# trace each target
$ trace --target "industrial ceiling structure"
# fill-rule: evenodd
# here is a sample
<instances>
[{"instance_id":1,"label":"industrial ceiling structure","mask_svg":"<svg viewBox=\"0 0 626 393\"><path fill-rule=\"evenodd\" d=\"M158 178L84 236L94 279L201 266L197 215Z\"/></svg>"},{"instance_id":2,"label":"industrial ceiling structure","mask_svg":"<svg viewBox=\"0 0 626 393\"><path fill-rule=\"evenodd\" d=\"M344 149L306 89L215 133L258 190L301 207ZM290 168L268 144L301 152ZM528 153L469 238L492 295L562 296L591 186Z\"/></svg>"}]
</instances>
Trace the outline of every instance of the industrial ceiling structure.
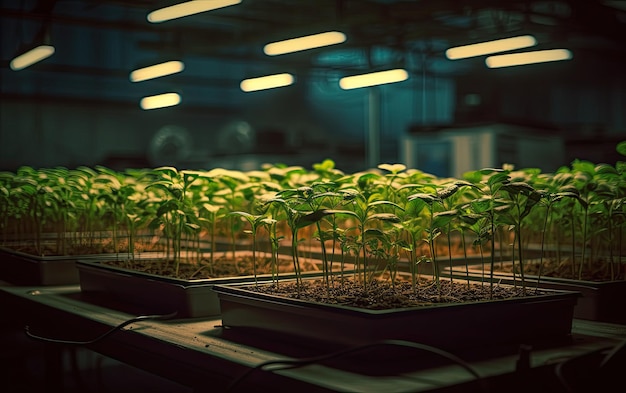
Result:
<instances>
[{"instance_id":1,"label":"industrial ceiling structure","mask_svg":"<svg viewBox=\"0 0 626 393\"><path fill-rule=\"evenodd\" d=\"M373 121L363 119L363 101L369 92L363 91L351 95L340 87L342 78L381 70L404 69L413 79L386 96L385 111L373 120L386 119L385 132L391 133L376 142L384 157L396 158L399 133L411 128L411 121L424 125L439 121L445 123L496 118L505 106L516 118L571 124L578 122L592 127L601 118L612 122L606 129L623 130L622 90L624 85L623 60L626 56L626 1L594 0L239 0L228 6L156 23L148 18L155 11L184 2L180 0L0 0L0 101L3 112L3 139L13 143L17 136L10 129L17 127L28 141L32 132L44 141L48 134L43 128L57 128L77 145L60 149L77 162L87 162L87 154L78 154L82 138L89 138L94 157L104 156L118 146L110 130L115 129L131 142L124 151L137 155L158 140L162 127L171 132L171 125L188 129L194 141L187 144L205 147L201 157L251 150L251 139L240 140L240 129L231 125L252 123L257 132L313 137L339 140L343 131L358 155L369 142L358 139ZM533 48L509 50L500 53L522 53L529 50L566 49L573 60L536 67L507 67L505 71L488 68L485 55L453 60L446 55L448 48L520 36L533 36ZM346 40L332 45L280 55L264 54L266 44L326 32L342 32ZM259 94L246 92L241 81L274 74L294 75L293 86ZM168 60L185 63L180 72L146 81L132 82L132 71ZM141 117L144 98L172 91L183 98L175 111L152 111ZM21 70L12 69L11 62L16 56L40 44L53 45L55 54ZM27 159L7 149L11 167ZM285 143L294 149L315 144L301 139ZM84 116L70 120L70 112L85 112ZM32 112L38 113L39 124L29 122ZM558 84L559 90L547 93L549 84ZM276 143L270 138L267 146L277 152ZM81 137L85 123L93 131ZM219 0L194 0L205 5ZM86 118L99 119L101 127ZM54 162L54 152L44 162ZM564 109L553 109L556 102ZM586 94L598 87L600 92ZM576 134L566 130L568 138Z\"/></svg>"},{"instance_id":2,"label":"industrial ceiling structure","mask_svg":"<svg viewBox=\"0 0 626 393\"><path fill-rule=\"evenodd\" d=\"M537 40L536 49L567 48L577 57L584 56L616 64L626 56L626 13L623 1L577 0L545 1L483 0L243 0L239 4L160 23L149 23L146 15L155 10L178 2L174 1L31 0L13 1L3 0L0 15L2 27L2 58L3 94L29 94L21 75L8 69L10 60L27 46L46 41L56 47L56 55L32 68L28 77L31 82L35 73L46 73L51 90L69 89L72 83L81 84L83 80L110 79L97 87L116 86L114 80L127 81L132 70L160 59L183 59L186 64L186 72L171 78L173 82L193 89L202 86L222 87L235 86L245 77L283 70L308 75L317 72L337 72L343 75L398 65L416 73L429 72L454 75L485 67L484 58L453 61L446 59L445 50L450 47L525 34L533 35ZM342 44L280 56L266 56L262 48L268 43L324 31L342 31L348 37ZM49 79L50 75L60 76L55 83ZM113 89L121 93L123 84Z\"/></svg>"}]
</instances>

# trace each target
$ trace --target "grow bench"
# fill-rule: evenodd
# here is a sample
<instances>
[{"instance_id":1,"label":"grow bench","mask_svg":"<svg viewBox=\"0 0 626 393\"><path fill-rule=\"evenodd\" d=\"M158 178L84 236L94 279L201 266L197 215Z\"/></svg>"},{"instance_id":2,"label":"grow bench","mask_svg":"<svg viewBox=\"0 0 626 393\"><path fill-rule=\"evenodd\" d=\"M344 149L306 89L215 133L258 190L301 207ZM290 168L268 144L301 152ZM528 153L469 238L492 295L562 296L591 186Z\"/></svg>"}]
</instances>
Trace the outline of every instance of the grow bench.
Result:
<instances>
[{"instance_id":1,"label":"grow bench","mask_svg":"<svg viewBox=\"0 0 626 393\"><path fill-rule=\"evenodd\" d=\"M221 327L219 318L173 319L165 320L148 319L133 322L94 342L82 344L88 349L200 391L223 392L231 388L235 391L281 391L329 391L388 392L425 391L450 392L511 391L522 391L539 387L557 392L564 391L554 373L555 365L560 361L616 345L626 338L626 326L574 319L571 337L551 343L542 343L530 348L489 348L482 344L471 353L456 354L483 378L479 385L467 369L430 352L392 345L383 345L298 368L286 368L269 372L257 371L244 375L252 368L264 362L291 359L300 359L327 353L333 349L312 343L298 342L260 334L240 337ZM2 283L0 287L0 303L10 311L12 326L29 326L30 334L57 339L86 342L137 316L137 310L112 307L103 300L92 298L86 299L77 285L50 287L14 286ZM51 372L50 391L59 391L60 377ZM50 353L60 354L65 344L46 343ZM60 367L53 357L48 356L47 367L53 371Z\"/></svg>"}]
</instances>

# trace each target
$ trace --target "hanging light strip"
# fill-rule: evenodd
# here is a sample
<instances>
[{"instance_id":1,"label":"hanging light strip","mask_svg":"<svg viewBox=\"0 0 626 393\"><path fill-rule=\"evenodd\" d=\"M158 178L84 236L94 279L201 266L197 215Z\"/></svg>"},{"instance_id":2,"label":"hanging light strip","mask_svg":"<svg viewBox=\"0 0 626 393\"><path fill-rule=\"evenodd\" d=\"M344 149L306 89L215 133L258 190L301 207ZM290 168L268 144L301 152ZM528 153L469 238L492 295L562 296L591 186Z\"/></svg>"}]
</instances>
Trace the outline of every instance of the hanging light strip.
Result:
<instances>
[{"instance_id":1,"label":"hanging light strip","mask_svg":"<svg viewBox=\"0 0 626 393\"><path fill-rule=\"evenodd\" d=\"M344 33L336 31L332 31L306 36L271 43L264 46L264 53L269 56L273 56L316 48L338 44L342 43L346 41L346 36Z\"/></svg>"},{"instance_id":2,"label":"hanging light strip","mask_svg":"<svg viewBox=\"0 0 626 393\"><path fill-rule=\"evenodd\" d=\"M28 67L51 56L55 53L55 48L50 45L40 45L14 58L10 63L10 68L15 71L18 71Z\"/></svg>"},{"instance_id":3,"label":"hanging light strip","mask_svg":"<svg viewBox=\"0 0 626 393\"><path fill-rule=\"evenodd\" d=\"M241 3L242 0L194 0L181 3L156 10L149 13L147 17L147 20L152 23L159 23L187 16L209 11L234 5Z\"/></svg>"},{"instance_id":4,"label":"hanging light strip","mask_svg":"<svg viewBox=\"0 0 626 393\"><path fill-rule=\"evenodd\" d=\"M135 70L130 73L129 79L133 82L138 82L156 78L165 76L181 72L184 70L184 63L180 61L170 61L158 64L147 67Z\"/></svg>"},{"instance_id":5,"label":"hanging light strip","mask_svg":"<svg viewBox=\"0 0 626 393\"><path fill-rule=\"evenodd\" d=\"M564 49L553 49L551 50L545 50L511 54L492 56L487 57L485 61L486 65L490 68L497 68L513 66L565 60L570 60L573 56L570 50Z\"/></svg>"},{"instance_id":6,"label":"hanging light strip","mask_svg":"<svg viewBox=\"0 0 626 393\"><path fill-rule=\"evenodd\" d=\"M454 60L479 56L489 54L525 48L533 46L537 44L536 39L530 35L521 36L508 38L462 46L450 48L445 52L447 59Z\"/></svg>"},{"instance_id":7,"label":"hanging light strip","mask_svg":"<svg viewBox=\"0 0 626 393\"><path fill-rule=\"evenodd\" d=\"M270 89L274 88L283 87L293 84L295 80L294 76L288 73L283 73L279 74L271 75L261 77L246 79L241 82L240 85L241 90L245 92L249 92Z\"/></svg>"},{"instance_id":8,"label":"hanging light strip","mask_svg":"<svg viewBox=\"0 0 626 393\"><path fill-rule=\"evenodd\" d=\"M393 69L391 70L383 71L365 74L346 77L340 79L339 83L341 88L346 90L385 84L400 82L408 79L409 76L407 71L403 69Z\"/></svg>"},{"instance_id":9,"label":"hanging light strip","mask_svg":"<svg viewBox=\"0 0 626 393\"><path fill-rule=\"evenodd\" d=\"M157 109L160 108L173 106L177 105L181 102L181 98L179 94L175 93L166 93L158 95L150 96L142 98L140 102L140 107L145 110Z\"/></svg>"}]
</instances>

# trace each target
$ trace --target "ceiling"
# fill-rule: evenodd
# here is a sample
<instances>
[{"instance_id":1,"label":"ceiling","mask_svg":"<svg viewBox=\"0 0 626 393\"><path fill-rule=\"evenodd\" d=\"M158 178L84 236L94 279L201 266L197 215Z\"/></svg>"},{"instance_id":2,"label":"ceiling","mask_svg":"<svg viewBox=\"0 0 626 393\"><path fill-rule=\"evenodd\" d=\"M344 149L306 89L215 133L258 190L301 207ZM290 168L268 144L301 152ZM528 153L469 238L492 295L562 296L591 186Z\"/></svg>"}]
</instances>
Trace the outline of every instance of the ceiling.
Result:
<instances>
[{"instance_id":1,"label":"ceiling","mask_svg":"<svg viewBox=\"0 0 626 393\"><path fill-rule=\"evenodd\" d=\"M4 34L2 66L6 67L18 40L24 43L49 33L50 39L60 46L59 36L73 33L80 37L80 31L85 29L114 32L128 36L135 46L135 53L151 52L163 56L191 56L249 62L276 63L296 67L367 68L377 61L371 50L383 48L395 54L383 61L405 61L413 52L443 58L443 51L450 46L522 34L535 34L541 47L567 47L577 50L597 51L603 56L619 58L625 53L626 15L622 1L574 0L568 1L424 0L410 1L388 0L245 0L237 5L158 24L147 23L146 17L149 12L177 1L119 0L108 1L92 0L37 0L3 1L0 15L3 25L11 34ZM262 52L262 46L270 42L329 30L341 30L349 36L347 42L337 47L284 56L280 59L267 57ZM85 68L85 72L96 72L106 65L94 63ZM358 62L354 57L355 49L365 56Z\"/></svg>"},{"instance_id":2,"label":"ceiling","mask_svg":"<svg viewBox=\"0 0 626 393\"><path fill-rule=\"evenodd\" d=\"M451 61L445 58L445 49L454 46L525 34L533 34L538 42L537 49L566 48L572 51L576 60L564 67L533 68L537 78L526 84L536 86L527 96L534 101L544 82L553 77L569 74L568 80L576 83L589 75L600 75L610 84L612 75L622 75L622 59L626 58L626 1L586 0L535 1L521 0L243 0L240 4L158 24L149 23L146 18L150 12L183 0L0 0L0 99L4 102L84 103L99 109L101 104L119 105L136 110L139 98L173 89L184 93L184 113L223 115L227 113L238 114L242 108L253 108L267 117L299 116L299 112L285 113L280 105L271 113L266 109L278 94L289 103L296 102L291 94L307 84L298 83L291 89L276 89L272 96L243 94L238 86L242 79L277 72L290 72L314 82L324 94L346 97L336 82L340 76L399 66L425 81L407 86L424 86L428 75L457 78L457 88L465 81L502 86L502 78L479 78L476 73L487 72L483 57ZM347 34L347 42L338 45L279 56L265 56L262 46L271 42L330 30L339 30ZM185 72L143 83L130 84L129 73L136 68L172 58L185 61ZM55 55L20 72L10 70L9 62L27 46L46 40L55 46ZM511 80L516 71L497 73ZM547 104L548 97L536 105Z\"/></svg>"}]
</instances>

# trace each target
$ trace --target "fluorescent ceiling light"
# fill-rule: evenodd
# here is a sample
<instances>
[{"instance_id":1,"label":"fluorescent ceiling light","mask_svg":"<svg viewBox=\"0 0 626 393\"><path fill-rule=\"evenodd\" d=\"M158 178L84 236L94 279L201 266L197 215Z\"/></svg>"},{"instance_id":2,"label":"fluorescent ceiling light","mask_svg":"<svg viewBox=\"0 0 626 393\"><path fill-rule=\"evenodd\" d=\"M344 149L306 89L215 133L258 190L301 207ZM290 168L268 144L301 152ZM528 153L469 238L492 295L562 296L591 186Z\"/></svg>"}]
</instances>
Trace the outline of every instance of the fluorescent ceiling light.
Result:
<instances>
[{"instance_id":1,"label":"fluorescent ceiling light","mask_svg":"<svg viewBox=\"0 0 626 393\"><path fill-rule=\"evenodd\" d=\"M295 52L332 45L342 43L346 41L346 36L344 33L336 31L331 31L312 35L295 38L268 44L264 46L264 53L267 55L272 56Z\"/></svg>"},{"instance_id":2,"label":"fluorescent ceiling light","mask_svg":"<svg viewBox=\"0 0 626 393\"><path fill-rule=\"evenodd\" d=\"M245 92L249 92L268 89L287 86L293 84L295 79L291 74L285 73L271 75L255 78L248 79L241 81L240 86L241 90Z\"/></svg>"},{"instance_id":3,"label":"fluorescent ceiling light","mask_svg":"<svg viewBox=\"0 0 626 393\"><path fill-rule=\"evenodd\" d=\"M140 107L145 110L155 109L160 108L173 106L177 105L181 102L181 98L179 94L175 93L166 93L158 95L145 97L141 99L140 103Z\"/></svg>"},{"instance_id":4,"label":"fluorescent ceiling light","mask_svg":"<svg viewBox=\"0 0 626 393\"><path fill-rule=\"evenodd\" d=\"M129 77L132 82L138 82L156 78L180 72L184 70L184 64L180 61L169 61L166 62L139 69L131 72Z\"/></svg>"},{"instance_id":5,"label":"fluorescent ceiling light","mask_svg":"<svg viewBox=\"0 0 626 393\"><path fill-rule=\"evenodd\" d=\"M400 82L408 79L408 72L403 69L395 69L391 70L377 72L341 78L339 82L341 88L345 90L372 86L391 83Z\"/></svg>"},{"instance_id":6,"label":"fluorescent ceiling light","mask_svg":"<svg viewBox=\"0 0 626 393\"><path fill-rule=\"evenodd\" d=\"M156 10L149 13L147 17L147 20L152 23L159 23L199 13L213 10L241 3L242 0L195 0L181 3Z\"/></svg>"},{"instance_id":7,"label":"fluorescent ceiling light","mask_svg":"<svg viewBox=\"0 0 626 393\"><path fill-rule=\"evenodd\" d=\"M55 47L48 45L40 45L14 58L10 63L10 68L15 71L21 70L50 56L55 53Z\"/></svg>"},{"instance_id":8,"label":"fluorescent ceiling light","mask_svg":"<svg viewBox=\"0 0 626 393\"><path fill-rule=\"evenodd\" d=\"M525 48L533 46L537 44L536 39L530 35L521 36L508 38L468 45L450 48L445 52L447 58L453 60L466 58L501 52Z\"/></svg>"},{"instance_id":9,"label":"fluorescent ceiling light","mask_svg":"<svg viewBox=\"0 0 626 393\"><path fill-rule=\"evenodd\" d=\"M487 57L485 61L486 65L490 68L496 68L520 65L557 61L564 60L568 60L573 57L571 51L564 49L553 49L551 50L546 50L500 55Z\"/></svg>"}]
</instances>

